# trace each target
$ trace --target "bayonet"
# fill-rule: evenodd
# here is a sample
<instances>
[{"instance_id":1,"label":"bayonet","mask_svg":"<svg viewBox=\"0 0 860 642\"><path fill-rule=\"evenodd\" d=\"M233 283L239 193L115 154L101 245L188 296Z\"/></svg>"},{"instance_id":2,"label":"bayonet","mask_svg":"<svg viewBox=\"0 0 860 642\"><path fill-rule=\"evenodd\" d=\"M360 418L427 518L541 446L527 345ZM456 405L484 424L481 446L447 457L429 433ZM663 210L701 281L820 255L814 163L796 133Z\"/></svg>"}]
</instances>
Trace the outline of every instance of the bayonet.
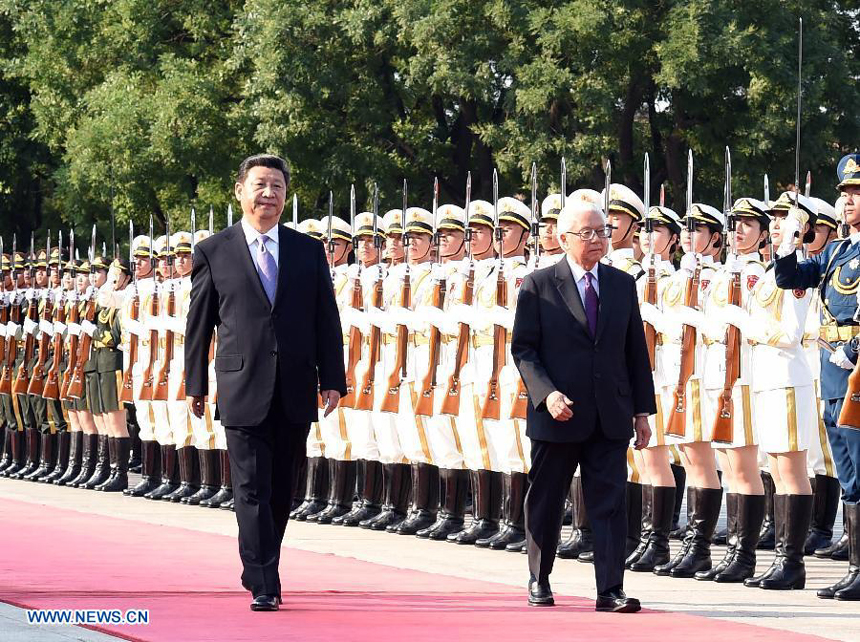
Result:
<instances>
[{"instance_id":1,"label":"bayonet","mask_svg":"<svg viewBox=\"0 0 860 642\"><path fill-rule=\"evenodd\" d=\"M765 174L763 179L764 199L765 204L770 208L770 196L769 179L767 174Z\"/></svg>"},{"instance_id":2,"label":"bayonet","mask_svg":"<svg viewBox=\"0 0 860 642\"><path fill-rule=\"evenodd\" d=\"M494 215L494 235L499 246L498 249L498 253L500 261L504 259L504 252L502 244L503 239L502 234L502 230L500 226L498 204L498 174L496 169L494 167L492 178L492 192Z\"/></svg>"},{"instance_id":3,"label":"bayonet","mask_svg":"<svg viewBox=\"0 0 860 642\"><path fill-rule=\"evenodd\" d=\"M333 229L333 193L330 189L329 193L328 208L328 219L327 236L328 250L330 258L330 266L332 271L332 275L334 278L334 252Z\"/></svg>"},{"instance_id":4,"label":"bayonet","mask_svg":"<svg viewBox=\"0 0 860 642\"><path fill-rule=\"evenodd\" d=\"M209 233L211 236L214 232L214 209L212 205L210 205L209 220Z\"/></svg>"},{"instance_id":5,"label":"bayonet","mask_svg":"<svg viewBox=\"0 0 860 642\"><path fill-rule=\"evenodd\" d=\"M119 254L116 237L116 226L114 206L114 193L113 182L111 185L111 201L110 205L111 227L111 231L112 249L114 258L118 258ZM103 251L105 258L107 253Z\"/></svg>"},{"instance_id":6,"label":"bayonet","mask_svg":"<svg viewBox=\"0 0 860 642\"><path fill-rule=\"evenodd\" d=\"M610 204L611 180L611 161L607 158L604 168L605 174L604 203L604 217L605 223L608 227L610 224L609 218ZM611 252L612 250L611 234L608 240L608 251Z\"/></svg>"},{"instance_id":7,"label":"bayonet","mask_svg":"<svg viewBox=\"0 0 860 642\"><path fill-rule=\"evenodd\" d=\"M402 208L401 213L402 241L404 248L405 255L408 255L409 238L406 232L406 216L408 193L407 179L404 177L402 189ZM408 271L408 256L405 256L405 261Z\"/></svg>"},{"instance_id":8,"label":"bayonet","mask_svg":"<svg viewBox=\"0 0 860 642\"><path fill-rule=\"evenodd\" d=\"M644 159L644 175L643 200L645 216L645 230L649 237L649 255L651 267L654 267L654 250L653 227L653 219L649 216L650 204L650 162L649 155L646 151Z\"/></svg>"},{"instance_id":9,"label":"bayonet","mask_svg":"<svg viewBox=\"0 0 860 642\"><path fill-rule=\"evenodd\" d=\"M798 78L797 101L796 130L795 174L795 205L797 206L798 202L800 178L800 169L801 129L802 91L802 70L803 48L803 20L799 17L798 59Z\"/></svg>"},{"instance_id":10,"label":"bayonet","mask_svg":"<svg viewBox=\"0 0 860 642\"><path fill-rule=\"evenodd\" d=\"M228 204L227 221L227 226L230 227L233 225L233 215L232 204Z\"/></svg>"},{"instance_id":11,"label":"bayonet","mask_svg":"<svg viewBox=\"0 0 860 642\"><path fill-rule=\"evenodd\" d=\"M196 211L194 207L192 207L191 216L191 251L193 255L196 243L196 238Z\"/></svg>"},{"instance_id":12,"label":"bayonet","mask_svg":"<svg viewBox=\"0 0 860 642\"><path fill-rule=\"evenodd\" d=\"M472 230L470 226L471 188L471 172L467 171L465 202L465 210L466 232L465 239L468 245L468 257L471 264L472 259Z\"/></svg>"},{"instance_id":13,"label":"bayonet","mask_svg":"<svg viewBox=\"0 0 860 642\"><path fill-rule=\"evenodd\" d=\"M807 171L806 178L804 194L807 198L811 198L811 194L812 180L811 171Z\"/></svg>"},{"instance_id":14,"label":"bayonet","mask_svg":"<svg viewBox=\"0 0 860 642\"><path fill-rule=\"evenodd\" d=\"M151 213L149 223L149 248L150 270L154 269L155 265L154 256L154 223L152 214Z\"/></svg>"},{"instance_id":15,"label":"bayonet","mask_svg":"<svg viewBox=\"0 0 860 642\"><path fill-rule=\"evenodd\" d=\"M733 257L737 255L736 241L734 236L736 227L735 217L731 214L732 208L731 166L731 159L730 150L728 146L725 147L725 170L724 199L723 210L727 224L727 232L726 237L729 244L729 250Z\"/></svg>"},{"instance_id":16,"label":"bayonet","mask_svg":"<svg viewBox=\"0 0 860 642\"><path fill-rule=\"evenodd\" d=\"M91 242L89 250L88 257L92 267L92 264L95 258L95 254L97 245L97 235L96 224L93 224L92 228L91 237Z\"/></svg>"},{"instance_id":17,"label":"bayonet","mask_svg":"<svg viewBox=\"0 0 860 642\"><path fill-rule=\"evenodd\" d=\"M297 195L295 192L293 196L292 209L292 220L294 229L297 229L298 225L298 204Z\"/></svg>"},{"instance_id":18,"label":"bayonet","mask_svg":"<svg viewBox=\"0 0 860 642\"><path fill-rule=\"evenodd\" d=\"M561 204L562 210L566 204L567 176L567 169L565 156L561 158L561 183L560 187L561 197Z\"/></svg>"},{"instance_id":19,"label":"bayonet","mask_svg":"<svg viewBox=\"0 0 860 642\"><path fill-rule=\"evenodd\" d=\"M536 267L540 253L540 243L539 239L540 231L540 218L539 207L537 197L537 170L536 163L533 161L531 169L531 232L534 243L535 265ZM563 187L562 191L561 202L563 208L565 196Z\"/></svg>"},{"instance_id":20,"label":"bayonet","mask_svg":"<svg viewBox=\"0 0 860 642\"><path fill-rule=\"evenodd\" d=\"M438 222L437 217L438 213L439 185L438 177L434 177L434 182L432 206L432 216L434 229L433 240L435 247L435 254L434 263L441 263L441 259L439 255L440 251L440 239L438 229Z\"/></svg>"},{"instance_id":21,"label":"bayonet","mask_svg":"<svg viewBox=\"0 0 860 642\"><path fill-rule=\"evenodd\" d=\"M137 270L136 270L133 252L134 228L133 221L129 220L129 268L132 273L134 283L137 284Z\"/></svg>"}]
</instances>

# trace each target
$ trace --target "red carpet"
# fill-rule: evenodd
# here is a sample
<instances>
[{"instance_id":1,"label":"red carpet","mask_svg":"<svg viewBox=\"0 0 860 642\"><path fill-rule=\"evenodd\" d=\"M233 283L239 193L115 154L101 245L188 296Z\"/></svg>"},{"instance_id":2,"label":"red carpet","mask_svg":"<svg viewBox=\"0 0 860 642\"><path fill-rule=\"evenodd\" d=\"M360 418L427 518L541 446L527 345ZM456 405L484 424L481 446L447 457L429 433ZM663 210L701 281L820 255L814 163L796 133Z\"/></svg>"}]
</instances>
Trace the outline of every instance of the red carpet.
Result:
<instances>
[{"instance_id":1,"label":"red carpet","mask_svg":"<svg viewBox=\"0 0 860 642\"><path fill-rule=\"evenodd\" d=\"M32 608L144 608L150 611L150 625L91 627L132 640L232 640L446 640L554 640L563 639L660 641L673 639L718 640L810 640L814 637L689 615L652 611L628 616L594 613L591 599L555 596L559 605L552 609L527 608L522 589L389 567L346 558L287 549L283 554L281 575L286 599L279 613L253 613L248 610L249 595L239 587L238 546L233 538L52 508L47 521L45 509L37 505L0 499L0 579L0 601Z\"/></svg>"}]
</instances>

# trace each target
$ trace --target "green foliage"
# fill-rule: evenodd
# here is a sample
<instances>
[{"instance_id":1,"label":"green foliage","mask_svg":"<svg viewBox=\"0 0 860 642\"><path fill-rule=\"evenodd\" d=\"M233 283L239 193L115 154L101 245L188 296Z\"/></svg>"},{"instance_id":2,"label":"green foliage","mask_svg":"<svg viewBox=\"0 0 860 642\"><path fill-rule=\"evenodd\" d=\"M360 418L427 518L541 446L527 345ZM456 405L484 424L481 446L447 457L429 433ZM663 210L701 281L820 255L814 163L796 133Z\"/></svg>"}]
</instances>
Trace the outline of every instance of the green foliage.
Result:
<instances>
[{"instance_id":1,"label":"green foliage","mask_svg":"<svg viewBox=\"0 0 860 642\"><path fill-rule=\"evenodd\" d=\"M108 236L111 206L123 231L127 220L146 227L151 214L161 231L168 216L174 226L188 226L191 207L196 207L201 225L211 203L223 226L238 162L249 153L268 150L290 159L301 216L323 216L330 188L340 214L348 212L348 186L355 182L361 206L368 206L374 181L380 185L382 211L399 205L402 179L409 179L411 203L429 207L433 177L440 177L443 201L461 202L467 171L473 172L473 196L488 198L493 167L499 168L502 193L527 193L532 161L538 164L540 194L558 188L560 157L568 158L568 188L603 186L602 163L611 158L614 178L642 192L642 154L651 154L652 195L666 182L669 202L682 209L687 149L695 151L695 199L721 205L724 146L732 148L735 194L761 195L762 173L769 172L773 194L794 181L797 18L803 12L805 31L801 172L813 171L814 194L832 200L835 161L855 148L860 133L857 4L846 0L624 0L608 3L591 0L320 0L316 2L248 0L0 0L0 232L57 226L60 218L83 233L96 220L102 237Z\"/></svg>"}]
</instances>

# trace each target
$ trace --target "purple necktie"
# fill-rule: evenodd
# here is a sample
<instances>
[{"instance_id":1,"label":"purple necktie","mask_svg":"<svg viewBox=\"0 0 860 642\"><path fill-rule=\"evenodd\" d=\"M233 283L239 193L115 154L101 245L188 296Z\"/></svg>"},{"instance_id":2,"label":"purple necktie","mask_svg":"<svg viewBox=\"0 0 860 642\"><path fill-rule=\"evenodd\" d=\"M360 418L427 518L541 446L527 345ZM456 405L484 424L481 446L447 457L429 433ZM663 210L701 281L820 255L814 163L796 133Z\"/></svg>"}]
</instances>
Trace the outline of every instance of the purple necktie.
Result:
<instances>
[{"instance_id":1,"label":"purple necktie","mask_svg":"<svg viewBox=\"0 0 860 642\"><path fill-rule=\"evenodd\" d=\"M596 335L599 301L598 296L593 283L594 277L591 272L585 272L585 311L590 332L593 338Z\"/></svg>"},{"instance_id":2,"label":"purple necktie","mask_svg":"<svg viewBox=\"0 0 860 642\"><path fill-rule=\"evenodd\" d=\"M266 235L261 235L258 239L257 266L259 275L266 294L271 304L273 304L275 298L277 283L277 277L278 269L273 256L268 250L265 243Z\"/></svg>"}]
</instances>

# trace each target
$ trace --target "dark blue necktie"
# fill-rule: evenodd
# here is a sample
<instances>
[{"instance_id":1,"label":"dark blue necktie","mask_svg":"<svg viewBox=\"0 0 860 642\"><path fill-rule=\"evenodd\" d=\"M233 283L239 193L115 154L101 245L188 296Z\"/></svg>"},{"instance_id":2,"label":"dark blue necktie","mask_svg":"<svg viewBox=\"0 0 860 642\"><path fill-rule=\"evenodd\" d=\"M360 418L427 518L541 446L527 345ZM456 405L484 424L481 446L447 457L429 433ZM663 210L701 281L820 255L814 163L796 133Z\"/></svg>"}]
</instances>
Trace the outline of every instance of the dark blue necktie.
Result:
<instances>
[{"instance_id":1,"label":"dark blue necktie","mask_svg":"<svg viewBox=\"0 0 860 642\"><path fill-rule=\"evenodd\" d=\"M598 315L599 299L593 283L594 277L591 272L585 272L585 310L588 324L591 335L595 338L596 334Z\"/></svg>"}]
</instances>

